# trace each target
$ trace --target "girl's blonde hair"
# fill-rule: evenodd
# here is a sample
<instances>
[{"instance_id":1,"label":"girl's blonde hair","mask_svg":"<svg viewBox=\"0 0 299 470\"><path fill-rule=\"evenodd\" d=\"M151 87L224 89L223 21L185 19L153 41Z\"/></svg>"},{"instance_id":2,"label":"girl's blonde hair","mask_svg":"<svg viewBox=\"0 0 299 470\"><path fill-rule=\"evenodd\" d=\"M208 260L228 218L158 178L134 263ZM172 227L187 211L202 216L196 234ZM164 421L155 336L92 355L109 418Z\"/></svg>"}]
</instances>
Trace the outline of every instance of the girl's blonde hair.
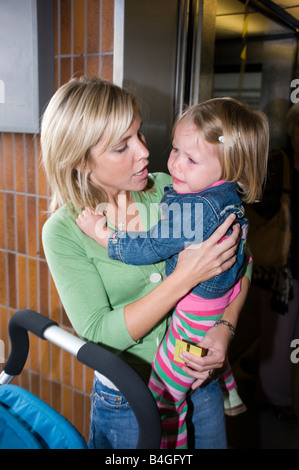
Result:
<instances>
[{"instance_id":1,"label":"girl's blonde hair","mask_svg":"<svg viewBox=\"0 0 299 470\"><path fill-rule=\"evenodd\" d=\"M86 206L95 207L106 199L106 194L99 187L92 183L89 177L90 157L90 150L103 138L103 152L118 142L131 125L133 120L140 114L137 102L133 95L109 82L96 78L81 78L71 80L59 88L50 101L42 118L41 131L41 141L42 159L51 189L52 196L50 208L52 211L66 203L70 209L79 213Z\"/></svg>"},{"instance_id":2,"label":"girl's blonde hair","mask_svg":"<svg viewBox=\"0 0 299 470\"><path fill-rule=\"evenodd\" d=\"M262 111L254 110L232 98L215 98L193 106L186 110L175 125L185 119L197 127L199 135L203 135L206 141L217 146L218 154L222 170L222 179L231 182L237 182L241 191L241 196L245 203L253 203L261 197L266 172L269 149L269 127L266 115Z\"/></svg>"}]
</instances>

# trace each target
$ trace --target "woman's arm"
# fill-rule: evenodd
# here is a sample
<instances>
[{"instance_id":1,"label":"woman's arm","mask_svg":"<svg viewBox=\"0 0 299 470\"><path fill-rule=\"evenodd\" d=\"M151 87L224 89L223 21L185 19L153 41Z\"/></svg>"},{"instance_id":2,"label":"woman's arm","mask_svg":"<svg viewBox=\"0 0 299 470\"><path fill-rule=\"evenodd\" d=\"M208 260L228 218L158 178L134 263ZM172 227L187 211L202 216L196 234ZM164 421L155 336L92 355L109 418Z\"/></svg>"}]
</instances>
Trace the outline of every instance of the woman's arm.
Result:
<instances>
[{"instance_id":1,"label":"woman's arm","mask_svg":"<svg viewBox=\"0 0 299 470\"><path fill-rule=\"evenodd\" d=\"M158 286L148 294L137 301L127 305L124 310L125 322L132 338L136 341L141 338L184 296L196 285L218 275L231 267L234 263L236 259L235 254L237 248L239 236L239 225L233 226L233 233L221 243L219 242L225 234L235 219L235 215L231 214L226 220L213 234L208 240L197 246L193 245L186 249L180 254L176 269Z\"/></svg>"},{"instance_id":2,"label":"woman's arm","mask_svg":"<svg viewBox=\"0 0 299 470\"><path fill-rule=\"evenodd\" d=\"M218 242L226 232L234 219L229 218L216 230L214 234L197 249L186 249L180 255L176 270L165 280L151 290L153 285L147 285L151 270L151 266L145 270L135 266L129 266L109 259L106 250L84 235L72 220L57 212L47 222L43 228L43 243L49 267L64 307L77 333L84 338L97 343L101 343L121 351L132 346L152 329L166 315L176 302L199 282L204 281L222 272L231 266L235 260L234 255L238 242L238 230L234 229L233 234L219 245Z\"/></svg>"},{"instance_id":3,"label":"woman's arm","mask_svg":"<svg viewBox=\"0 0 299 470\"><path fill-rule=\"evenodd\" d=\"M183 353L182 357L186 362L187 365L182 369L197 380L192 384L192 389L194 389L201 385L207 378L207 371L221 368L223 367L229 345L232 338L231 332L227 326L223 324L219 324L209 330L201 341L200 346L209 349L207 356L199 358L189 353ZM241 282L241 291L226 309L222 317L222 319L227 321L236 327L239 316L246 300L250 285L250 280L248 276L244 275Z\"/></svg>"}]
</instances>

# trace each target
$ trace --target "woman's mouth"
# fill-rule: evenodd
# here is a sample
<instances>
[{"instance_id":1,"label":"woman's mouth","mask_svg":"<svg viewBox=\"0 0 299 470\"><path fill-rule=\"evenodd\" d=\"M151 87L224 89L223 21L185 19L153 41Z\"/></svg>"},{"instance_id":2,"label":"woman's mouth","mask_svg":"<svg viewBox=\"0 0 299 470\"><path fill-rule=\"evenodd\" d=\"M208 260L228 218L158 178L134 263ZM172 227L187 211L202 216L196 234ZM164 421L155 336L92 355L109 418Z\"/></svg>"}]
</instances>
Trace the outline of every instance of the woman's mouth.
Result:
<instances>
[{"instance_id":1,"label":"woman's mouth","mask_svg":"<svg viewBox=\"0 0 299 470\"><path fill-rule=\"evenodd\" d=\"M134 176L142 179L147 177L148 175L148 171L146 167L145 168L138 172L134 174Z\"/></svg>"}]
</instances>

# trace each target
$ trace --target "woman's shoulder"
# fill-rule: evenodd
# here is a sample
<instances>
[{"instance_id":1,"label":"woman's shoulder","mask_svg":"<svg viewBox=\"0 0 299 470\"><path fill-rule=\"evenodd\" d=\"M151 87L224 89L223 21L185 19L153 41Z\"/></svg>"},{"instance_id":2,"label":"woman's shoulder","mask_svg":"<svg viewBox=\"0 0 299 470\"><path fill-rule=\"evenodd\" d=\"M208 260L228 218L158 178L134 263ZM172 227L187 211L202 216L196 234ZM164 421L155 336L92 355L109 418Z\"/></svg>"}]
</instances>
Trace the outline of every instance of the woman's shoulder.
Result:
<instances>
[{"instance_id":1,"label":"woman's shoulder","mask_svg":"<svg viewBox=\"0 0 299 470\"><path fill-rule=\"evenodd\" d=\"M60 234L64 234L65 236L69 237L72 232L73 232L72 227L74 226L75 216L71 214L70 210L64 205L51 214L44 224L42 229L42 233L43 239L59 236Z\"/></svg>"},{"instance_id":2,"label":"woman's shoulder","mask_svg":"<svg viewBox=\"0 0 299 470\"><path fill-rule=\"evenodd\" d=\"M155 186L163 186L163 188L168 185L172 183L172 178L169 174L161 172L154 172L156 173L151 173L149 174L149 178L154 182Z\"/></svg>"},{"instance_id":3,"label":"woman's shoulder","mask_svg":"<svg viewBox=\"0 0 299 470\"><path fill-rule=\"evenodd\" d=\"M152 192L154 192L157 194L158 198L162 198L162 197L164 193L164 188L172 183L172 179L170 175L165 173L159 172L155 172L157 173L150 173L148 177L152 187Z\"/></svg>"}]
</instances>

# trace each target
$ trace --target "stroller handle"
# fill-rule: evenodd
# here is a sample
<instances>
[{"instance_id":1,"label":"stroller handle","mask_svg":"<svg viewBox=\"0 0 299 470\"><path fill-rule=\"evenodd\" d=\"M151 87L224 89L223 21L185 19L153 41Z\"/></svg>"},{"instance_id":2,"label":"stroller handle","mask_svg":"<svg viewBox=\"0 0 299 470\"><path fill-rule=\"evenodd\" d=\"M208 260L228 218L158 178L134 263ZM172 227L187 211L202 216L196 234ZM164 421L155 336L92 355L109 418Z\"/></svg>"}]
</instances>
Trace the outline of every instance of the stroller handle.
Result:
<instances>
[{"instance_id":1,"label":"stroller handle","mask_svg":"<svg viewBox=\"0 0 299 470\"><path fill-rule=\"evenodd\" d=\"M139 437L137 448L146 449L158 449L160 445L162 432L160 415L153 397L146 384L132 367L117 355L97 344L90 342L86 342L65 331L59 327L57 323L32 310L25 309L16 312L11 318L9 324L9 332L11 343L11 352L3 370L8 376L20 375L28 356L29 346L29 340L28 331L43 339L47 339L76 356L80 362L104 375L115 385L128 401L136 417L139 428Z\"/></svg>"}]
</instances>

